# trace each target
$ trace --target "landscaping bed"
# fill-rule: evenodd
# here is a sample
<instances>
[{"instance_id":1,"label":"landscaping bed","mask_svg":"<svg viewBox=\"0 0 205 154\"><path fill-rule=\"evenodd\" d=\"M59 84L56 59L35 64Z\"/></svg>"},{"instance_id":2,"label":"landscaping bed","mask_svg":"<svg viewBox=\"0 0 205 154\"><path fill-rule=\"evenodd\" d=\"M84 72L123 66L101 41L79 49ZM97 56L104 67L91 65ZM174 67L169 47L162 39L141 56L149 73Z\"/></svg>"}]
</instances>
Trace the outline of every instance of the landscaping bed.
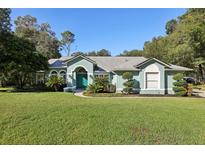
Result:
<instances>
[{"instance_id":1,"label":"landscaping bed","mask_svg":"<svg viewBox=\"0 0 205 154\"><path fill-rule=\"evenodd\" d=\"M84 96L97 97L185 97L183 96L178 96L167 94L168 95L164 95L148 94L132 94L116 93L90 93L84 92L83 94ZM193 96L195 95L191 96L192 97L197 98L201 98L198 96Z\"/></svg>"}]
</instances>

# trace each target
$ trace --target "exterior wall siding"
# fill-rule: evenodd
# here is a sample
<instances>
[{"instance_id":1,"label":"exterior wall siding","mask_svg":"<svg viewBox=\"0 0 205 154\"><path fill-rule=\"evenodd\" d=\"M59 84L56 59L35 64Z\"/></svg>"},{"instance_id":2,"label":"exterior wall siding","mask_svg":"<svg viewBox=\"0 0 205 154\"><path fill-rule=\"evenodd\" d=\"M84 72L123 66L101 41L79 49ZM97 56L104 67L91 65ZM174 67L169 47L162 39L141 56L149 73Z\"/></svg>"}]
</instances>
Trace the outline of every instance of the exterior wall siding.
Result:
<instances>
[{"instance_id":1,"label":"exterior wall siding","mask_svg":"<svg viewBox=\"0 0 205 154\"><path fill-rule=\"evenodd\" d=\"M128 71L117 71L115 72L116 74L114 79L115 80L111 83L116 85L116 90L117 92L121 92L122 91L124 87L123 83L127 81L123 79L122 76L124 72L130 72ZM139 78L139 72L137 71L132 71L133 75L133 78L135 82L134 89L137 93L139 90L139 81L140 83Z\"/></svg>"},{"instance_id":2,"label":"exterior wall siding","mask_svg":"<svg viewBox=\"0 0 205 154\"><path fill-rule=\"evenodd\" d=\"M166 84L165 88L166 86L166 94L175 94L175 92L173 90L173 82L175 82L175 79L174 81L173 77L176 73L180 73L179 72L173 71L166 71L165 74Z\"/></svg>"}]
</instances>

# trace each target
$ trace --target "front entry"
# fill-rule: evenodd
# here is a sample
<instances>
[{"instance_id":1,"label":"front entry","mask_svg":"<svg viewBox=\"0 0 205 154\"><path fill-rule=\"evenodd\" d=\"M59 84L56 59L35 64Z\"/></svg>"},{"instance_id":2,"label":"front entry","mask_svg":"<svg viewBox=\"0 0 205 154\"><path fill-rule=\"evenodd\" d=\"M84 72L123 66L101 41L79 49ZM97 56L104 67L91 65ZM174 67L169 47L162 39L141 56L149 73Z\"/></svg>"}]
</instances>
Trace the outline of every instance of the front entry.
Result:
<instances>
[{"instance_id":1,"label":"front entry","mask_svg":"<svg viewBox=\"0 0 205 154\"><path fill-rule=\"evenodd\" d=\"M79 89L86 89L88 84L88 79L86 70L83 68L81 67L77 69L76 74L76 88Z\"/></svg>"},{"instance_id":2,"label":"front entry","mask_svg":"<svg viewBox=\"0 0 205 154\"><path fill-rule=\"evenodd\" d=\"M76 82L77 89L86 89L87 87L87 82L88 84L87 79L87 74L77 74L77 75L76 79L77 77Z\"/></svg>"}]
</instances>

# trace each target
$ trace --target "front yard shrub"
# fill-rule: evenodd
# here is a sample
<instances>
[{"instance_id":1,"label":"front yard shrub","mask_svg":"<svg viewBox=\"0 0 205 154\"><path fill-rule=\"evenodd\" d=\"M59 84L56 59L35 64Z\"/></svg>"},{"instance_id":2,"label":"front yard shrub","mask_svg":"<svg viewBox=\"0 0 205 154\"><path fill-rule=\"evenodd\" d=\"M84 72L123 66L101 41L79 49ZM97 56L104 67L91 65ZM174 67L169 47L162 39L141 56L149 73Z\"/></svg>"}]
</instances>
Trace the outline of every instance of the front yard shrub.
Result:
<instances>
[{"instance_id":1,"label":"front yard shrub","mask_svg":"<svg viewBox=\"0 0 205 154\"><path fill-rule=\"evenodd\" d=\"M110 83L109 82L107 77L96 77L93 84L90 84L87 89L87 92L90 93L114 93L116 90L116 86Z\"/></svg>"},{"instance_id":2,"label":"front yard shrub","mask_svg":"<svg viewBox=\"0 0 205 154\"><path fill-rule=\"evenodd\" d=\"M89 93L98 93L102 91L103 91L103 87L96 83L92 83L94 84L90 84L87 89L86 91Z\"/></svg>"},{"instance_id":3,"label":"front yard shrub","mask_svg":"<svg viewBox=\"0 0 205 154\"><path fill-rule=\"evenodd\" d=\"M174 75L173 79L176 81L172 84L174 85L173 89L177 97L178 96L191 96L192 94L192 84L187 84L187 82L182 78L184 78L183 74L179 73L175 75Z\"/></svg>"},{"instance_id":4,"label":"front yard shrub","mask_svg":"<svg viewBox=\"0 0 205 154\"><path fill-rule=\"evenodd\" d=\"M123 87L123 92L128 93L126 94L130 94L133 90L134 84L135 84L133 78L133 74L131 72L127 72L123 73L122 77L124 78L122 79L128 80L122 84L126 87L124 89Z\"/></svg>"},{"instance_id":5,"label":"front yard shrub","mask_svg":"<svg viewBox=\"0 0 205 154\"><path fill-rule=\"evenodd\" d=\"M175 93L176 96L186 96L187 92L186 88L182 87L173 87L173 89Z\"/></svg>"},{"instance_id":6,"label":"front yard shrub","mask_svg":"<svg viewBox=\"0 0 205 154\"><path fill-rule=\"evenodd\" d=\"M96 85L97 83L98 89L97 91L100 93L105 92L107 91L108 83L109 85L108 77L103 76L101 77L96 77L94 82L95 82Z\"/></svg>"},{"instance_id":7,"label":"front yard shrub","mask_svg":"<svg viewBox=\"0 0 205 154\"><path fill-rule=\"evenodd\" d=\"M56 76L51 76L50 78L49 76L47 83L46 81L46 86L53 88L55 91L58 91L61 86L64 85L64 81L62 77Z\"/></svg>"}]
</instances>

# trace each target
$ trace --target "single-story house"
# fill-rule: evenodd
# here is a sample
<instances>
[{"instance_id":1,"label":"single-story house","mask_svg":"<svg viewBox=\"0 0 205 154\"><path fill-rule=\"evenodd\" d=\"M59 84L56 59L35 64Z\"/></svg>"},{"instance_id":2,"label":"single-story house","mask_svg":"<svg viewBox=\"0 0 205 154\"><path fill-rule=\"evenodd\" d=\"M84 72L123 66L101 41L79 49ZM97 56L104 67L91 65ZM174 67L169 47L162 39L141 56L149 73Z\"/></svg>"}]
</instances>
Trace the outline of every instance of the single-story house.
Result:
<instances>
[{"instance_id":1,"label":"single-story house","mask_svg":"<svg viewBox=\"0 0 205 154\"><path fill-rule=\"evenodd\" d=\"M123 89L123 84L125 81L122 77L123 72L132 72L134 76L133 78L136 83L134 89L137 93L144 94L173 94L173 75L177 73L187 71L191 71L192 69L180 66L165 63L157 59L153 58L148 59L144 57L113 57L89 56L79 55L77 56L62 57L58 59L50 59L49 62L50 68L48 72L40 72L36 73L36 83L44 82L46 78L52 75L57 75L62 76L65 81L67 86L65 89L66 90L85 89L88 85L93 83L94 79L98 76L108 76L109 82L116 86L116 92L121 92Z\"/></svg>"}]
</instances>

